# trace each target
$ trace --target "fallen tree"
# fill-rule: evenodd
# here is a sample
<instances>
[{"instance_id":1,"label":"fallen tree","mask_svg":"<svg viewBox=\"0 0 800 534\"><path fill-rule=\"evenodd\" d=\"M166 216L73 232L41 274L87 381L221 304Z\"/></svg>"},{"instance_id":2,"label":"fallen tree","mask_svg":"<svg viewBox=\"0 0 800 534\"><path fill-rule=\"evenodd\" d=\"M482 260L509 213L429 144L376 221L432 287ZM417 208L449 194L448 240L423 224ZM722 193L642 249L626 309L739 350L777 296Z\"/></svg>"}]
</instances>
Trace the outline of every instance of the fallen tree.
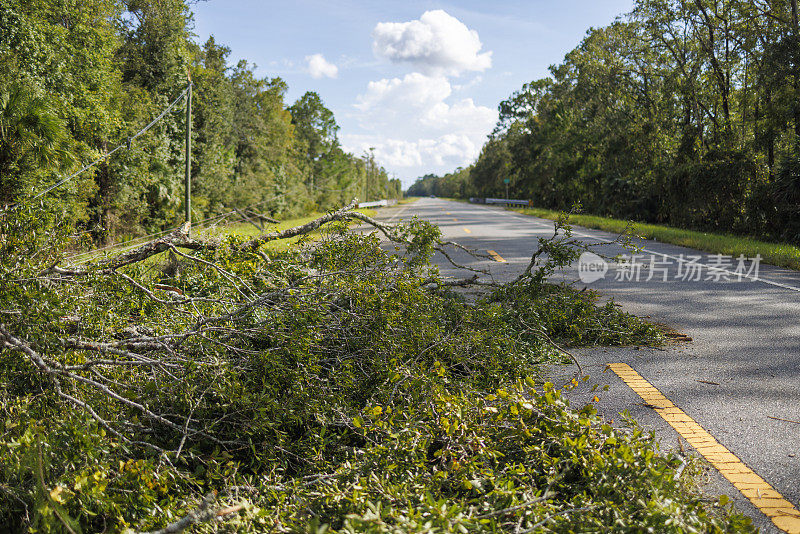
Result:
<instances>
[{"instance_id":1,"label":"fallen tree","mask_svg":"<svg viewBox=\"0 0 800 534\"><path fill-rule=\"evenodd\" d=\"M426 531L434 522L440 528L523 530L546 524L570 528L619 521L648 526L669 517L679 525L740 525L743 519L713 510L691 495L678 497L684 486L673 474L682 462L653 454L653 444L639 432L605 426L589 409L573 413L551 386L536 383L538 365L565 357L559 346L577 341L576 324L584 343L646 342L657 336L654 328L609 306L595 307L591 296L546 284L548 273L577 256L579 247L565 222L532 253L531 264L513 284L500 286L479 267L480 253L443 241L437 228L419 220L391 226L354 211L350 205L302 226L246 240L231 236L216 241L189 237L188 227L123 253L77 266L61 263L69 235L37 231L34 213L3 221L0 321L0 398L6 424L0 435L0 522L15 530L173 530L224 519L229 530L312 530L326 526L337 530ZM429 259L437 252L472 272L466 279L443 281ZM494 290L475 306L445 288L487 283ZM319 233L293 250L278 252L264 247L272 241L312 234ZM630 492L657 503L641 509ZM212 506L207 496L218 489L221 504ZM375 231L351 231L353 221ZM458 253L476 261L456 262Z\"/></svg>"}]
</instances>

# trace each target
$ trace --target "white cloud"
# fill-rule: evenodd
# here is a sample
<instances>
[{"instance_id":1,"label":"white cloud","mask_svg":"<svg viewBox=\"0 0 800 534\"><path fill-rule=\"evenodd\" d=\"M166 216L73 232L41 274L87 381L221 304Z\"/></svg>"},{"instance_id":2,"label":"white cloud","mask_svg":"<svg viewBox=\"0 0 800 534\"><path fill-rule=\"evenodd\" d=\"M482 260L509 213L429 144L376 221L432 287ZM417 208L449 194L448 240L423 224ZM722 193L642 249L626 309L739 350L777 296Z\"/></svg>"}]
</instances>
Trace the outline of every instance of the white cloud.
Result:
<instances>
[{"instance_id":1,"label":"white cloud","mask_svg":"<svg viewBox=\"0 0 800 534\"><path fill-rule=\"evenodd\" d=\"M338 74L338 67L334 64L327 61L322 54L315 54L310 56L306 56L305 60L307 64L307 71L313 78L318 79L325 77L336 78Z\"/></svg>"},{"instance_id":2,"label":"white cloud","mask_svg":"<svg viewBox=\"0 0 800 534\"><path fill-rule=\"evenodd\" d=\"M483 82L483 78L480 74L468 82L464 84L454 84L452 87L454 91L463 91L471 88L478 85Z\"/></svg>"},{"instance_id":3,"label":"white cloud","mask_svg":"<svg viewBox=\"0 0 800 534\"><path fill-rule=\"evenodd\" d=\"M422 140L419 144L419 148L424 155L437 166L449 165L454 166L462 166L471 163L478 155L480 149L480 145L476 145L467 134L447 134L436 139L430 139Z\"/></svg>"},{"instance_id":4,"label":"white cloud","mask_svg":"<svg viewBox=\"0 0 800 534\"><path fill-rule=\"evenodd\" d=\"M442 102L437 103L429 108L425 114L420 117L420 122L424 125L450 131L475 133L484 135L493 128L498 118L497 112L493 109L482 106L476 106L471 98L466 98L452 105Z\"/></svg>"},{"instance_id":5,"label":"white cloud","mask_svg":"<svg viewBox=\"0 0 800 534\"><path fill-rule=\"evenodd\" d=\"M411 73L402 78L383 79L376 81L369 82L366 93L357 97L356 107L364 112L378 107L382 108L407 109L409 105L414 108L426 107L446 99L452 92L450 84L446 78L439 76L431 77L418 73Z\"/></svg>"},{"instance_id":6,"label":"white cloud","mask_svg":"<svg viewBox=\"0 0 800 534\"><path fill-rule=\"evenodd\" d=\"M376 55L397 63L411 64L415 71L399 77L390 77L369 82L354 104L354 112L363 133L359 135L342 135L340 139L344 148L356 154L363 154L373 147L376 160L391 170L396 168L406 182L413 177L430 172L442 174L472 163L477 157L483 144L497 121L497 110L474 103L466 91L483 82L481 75L473 75L460 84L451 81L451 77L485 70L491 67L491 52L482 52L482 45L477 33L442 10L425 12L417 21L378 24L373 31L373 48Z\"/></svg>"},{"instance_id":7,"label":"white cloud","mask_svg":"<svg viewBox=\"0 0 800 534\"><path fill-rule=\"evenodd\" d=\"M476 105L471 98L465 98L453 103L447 103L453 92L451 84L443 76L428 76L418 73L411 73L402 78L383 79L369 83L365 93L358 96L355 107L359 112L359 122L364 130L379 131L391 131L394 137L401 134L406 138L437 137L448 133L467 134L475 141L484 137L493 127L497 120L497 111L491 108Z\"/></svg>"},{"instance_id":8,"label":"white cloud","mask_svg":"<svg viewBox=\"0 0 800 534\"><path fill-rule=\"evenodd\" d=\"M414 72L399 78L384 79L369 82L365 92L357 97L356 109L359 122L364 132L372 132L372 135L342 135L342 145L349 151L360 155L374 146L376 160L389 168L403 169L408 173L423 174L429 172L444 173L473 162L477 157L486 137L497 121L497 110L478 105L469 97L452 102L453 87L443 75L427 75Z\"/></svg>"},{"instance_id":9,"label":"white cloud","mask_svg":"<svg viewBox=\"0 0 800 534\"><path fill-rule=\"evenodd\" d=\"M407 22L386 22L377 24L373 31L373 48L375 53L394 62L407 62L413 64L425 73L437 75L458 75L466 71L484 71L491 66L491 52L480 52L483 46L477 32L470 29L460 21L442 10L425 11L420 19Z\"/></svg>"},{"instance_id":10,"label":"white cloud","mask_svg":"<svg viewBox=\"0 0 800 534\"><path fill-rule=\"evenodd\" d=\"M377 160L383 165L393 168L423 168L427 171L444 172L452 171L455 167L468 165L478 156L482 144L478 144L466 134L446 134L435 138L422 138L413 141L395 138L377 138L370 136L357 135L343 136L342 142L345 149L356 154L361 154L373 148Z\"/></svg>"}]
</instances>

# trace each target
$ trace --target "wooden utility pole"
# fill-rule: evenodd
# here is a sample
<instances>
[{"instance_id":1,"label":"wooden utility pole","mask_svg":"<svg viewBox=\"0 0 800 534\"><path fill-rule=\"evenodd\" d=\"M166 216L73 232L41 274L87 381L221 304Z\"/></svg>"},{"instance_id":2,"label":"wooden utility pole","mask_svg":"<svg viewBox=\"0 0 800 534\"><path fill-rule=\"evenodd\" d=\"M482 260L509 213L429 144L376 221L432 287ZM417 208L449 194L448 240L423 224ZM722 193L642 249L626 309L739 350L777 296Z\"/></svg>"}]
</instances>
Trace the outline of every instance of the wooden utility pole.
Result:
<instances>
[{"instance_id":1,"label":"wooden utility pole","mask_svg":"<svg viewBox=\"0 0 800 534\"><path fill-rule=\"evenodd\" d=\"M374 159L374 153L375 147L369 147L369 168L366 176L365 183L364 202L369 201L368 194L369 192L370 180L374 178L374 172L375 168Z\"/></svg>"},{"instance_id":2,"label":"wooden utility pole","mask_svg":"<svg viewBox=\"0 0 800 534\"><path fill-rule=\"evenodd\" d=\"M192 82L189 74L187 74L189 78L186 101L186 114L185 137L185 196L184 201L185 221L189 223L189 233L191 230L191 133L192 121L191 116L192 94Z\"/></svg>"}]
</instances>

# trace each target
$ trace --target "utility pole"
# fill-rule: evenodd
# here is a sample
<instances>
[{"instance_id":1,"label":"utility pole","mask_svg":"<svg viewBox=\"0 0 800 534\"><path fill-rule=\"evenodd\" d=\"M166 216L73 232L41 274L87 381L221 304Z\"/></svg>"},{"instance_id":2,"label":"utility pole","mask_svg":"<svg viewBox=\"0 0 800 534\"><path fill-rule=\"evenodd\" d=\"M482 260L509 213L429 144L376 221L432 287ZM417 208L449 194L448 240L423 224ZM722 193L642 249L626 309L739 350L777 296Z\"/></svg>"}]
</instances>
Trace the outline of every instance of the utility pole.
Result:
<instances>
[{"instance_id":1,"label":"utility pole","mask_svg":"<svg viewBox=\"0 0 800 534\"><path fill-rule=\"evenodd\" d=\"M371 179L374 179L374 166L375 168L374 159L374 153L375 147L370 147L369 149L370 153L369 158L369 169L367 173L365 187L364 202L369 201L368 195L369 191L369 183Z\"/></svg>"},{"instance_id":2,"label":"utility pole","mask_svg":"<svg viewBox=\"0 0 800 534\"><path fill-rule=\"evenodd\" d=\"M189 73L187 73L188 81L188 85L186 101L185 150L185 196L184 201L185 221L189 223L189 227L188 232L191 232L191 133L192 121L191 117L192 89L193 84Z\"/></svg>"}]
</instances>

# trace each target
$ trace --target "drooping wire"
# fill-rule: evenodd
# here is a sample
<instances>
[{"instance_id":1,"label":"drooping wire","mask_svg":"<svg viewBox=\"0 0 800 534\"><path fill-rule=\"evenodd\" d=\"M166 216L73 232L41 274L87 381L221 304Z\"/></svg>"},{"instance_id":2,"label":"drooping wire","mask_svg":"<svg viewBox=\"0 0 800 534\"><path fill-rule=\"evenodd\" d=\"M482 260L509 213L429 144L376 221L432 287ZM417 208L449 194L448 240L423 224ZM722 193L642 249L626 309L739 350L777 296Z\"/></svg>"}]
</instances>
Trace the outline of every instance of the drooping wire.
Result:
<instances>
[{"instance_id":1,"label":"drooping wire","mask_svg":"<svg viewBox=\"0 0 800 534\"><path fill-rule=\"evenodd\" d=\"M133 247L135 242L148 239L162 236L180 228L180 226L176 226L162 231L137 237L129 240L109 245L88 251L75 254L66 257L65 260L79 264L90 259L100 252L107 251L114 249ZM193 228L198 229L207 224L216 224L221 222L226 218L237 213L236 209L228 212L213 216L194 223ZM248 206L244 209L254 208L268 202L275 200L276 197L272 197ZM240 218L232 223L247 221L247 218Z\"/></svg>"},{"instance_id":2,"label":"drooping wire","mask_svg":"<svg viewBox=\"0 0 800 534\"><path fill-rule=\"evenodd\" d=\"M130 148L132 141L142 135L165 116L188 92L188 86L177 98L154 119L146 126L131 136L127 138L126 142L120 145L91 162L76 172L42 191L30 199L22 201L7 207L1 212L6 212L19 206L24 203L29 203L34 201L76 177L109 157L122 148Z\"/></svg>"}]
</instances>

